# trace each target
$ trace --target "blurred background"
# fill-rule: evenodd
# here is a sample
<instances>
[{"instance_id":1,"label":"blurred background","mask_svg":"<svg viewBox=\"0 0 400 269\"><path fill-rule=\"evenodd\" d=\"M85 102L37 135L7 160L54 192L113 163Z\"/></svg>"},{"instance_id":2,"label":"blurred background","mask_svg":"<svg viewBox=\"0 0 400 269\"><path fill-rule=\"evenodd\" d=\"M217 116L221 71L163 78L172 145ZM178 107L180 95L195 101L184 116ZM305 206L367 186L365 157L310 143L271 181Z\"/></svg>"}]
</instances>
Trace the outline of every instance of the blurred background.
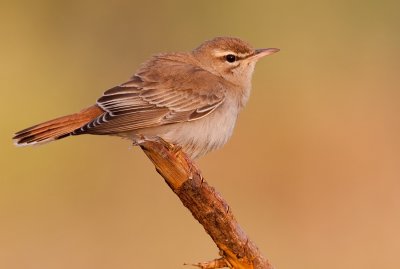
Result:
<instances>
[{"instance_id":1,"label":"blurred background","mask_svg":"<svg viewBox=\"0 0 400 269\"><path fill-rule=\"evenodd\" d=\"M73 112L90 105L106 90L130 77L141 62L156 52L190 50L205 40L218 36L237 36L258 47L279 47L282 51L259 62L255 71L251 100L240 116L233 138L223 149L202 158L199 163L205 177L229 202L239 222L276 268L400 268L400 90L400 1L384 1L162 1L4 1L0 2L0 78L0 96L2 120L0 136L0 268L20 269L109 268L184 268L183 263L211 260L219 255L215 245L167 186L141 151L126 141L113 137L81 136L67 139L39 147L17 148L10 141L14 132L42 121Z\"/></svg>"}]
</instances>

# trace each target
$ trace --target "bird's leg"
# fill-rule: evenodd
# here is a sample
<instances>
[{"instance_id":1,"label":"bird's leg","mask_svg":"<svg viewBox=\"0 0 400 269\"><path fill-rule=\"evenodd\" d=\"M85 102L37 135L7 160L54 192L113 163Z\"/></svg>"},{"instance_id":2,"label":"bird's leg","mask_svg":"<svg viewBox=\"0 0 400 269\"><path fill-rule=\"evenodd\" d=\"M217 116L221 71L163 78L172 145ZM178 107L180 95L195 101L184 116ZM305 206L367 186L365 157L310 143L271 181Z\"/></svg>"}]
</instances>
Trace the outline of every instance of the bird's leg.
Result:
<instances>
[{"instance_id":1,"label":"bird's leg","mask_svg":"<svg viewBox=\"0 0 400 269\"><path fill-rule=\"evenodd\" d=\"M162 144L171 150L172 154L176 157L180 152L184 152L181 146L174 144L171 143L166 141L160 137L156 136L145 136L141 134L138 134L136 139L133 141L133 145L135 146L139 146L144 143L147 142L154 142Z\"/></svg>"},{"instance_id":2,"label":"bird's leg","mask_svg":"<svg viewBox=\"0 0 400 269\"><path fill-rule=\"evenodd\" d=\"M139 146L144 143L147 142L152 142L161 143L163 144L166 143L168 143L159 137L157 136L146 136L141 134L137 134L133 140L133 146ZM169 142L168 145L170 145ZM161 142L165 142L163 143Z\"/></svg>"}]
</instances>

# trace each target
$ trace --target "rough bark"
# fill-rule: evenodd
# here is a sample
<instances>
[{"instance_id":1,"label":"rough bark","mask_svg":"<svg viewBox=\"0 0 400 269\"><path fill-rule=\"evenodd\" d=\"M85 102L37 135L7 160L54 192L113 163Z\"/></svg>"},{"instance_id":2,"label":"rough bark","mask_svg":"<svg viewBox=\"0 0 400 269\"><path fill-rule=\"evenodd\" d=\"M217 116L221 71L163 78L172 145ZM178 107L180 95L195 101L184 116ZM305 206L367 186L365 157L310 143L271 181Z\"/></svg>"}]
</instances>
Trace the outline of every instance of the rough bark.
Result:
<instances>
[{"instance_id":1,"label":"rough bark","mask_svg":"<svg viewBox=\"0 0 400 269\"><path fill-rule=\"evenodd\" d=\"M155 166L157 171L165 180L169 186L191 212L195 219L198 220L219 248L221 257L212 261L194 264L201 268L219 268L223 267L238 268L256 268L271 269L273 268L267 259L263 257L256 245L251 241L239 225L232 213L231 209L227 203L215 189L207 184L196 165L178 148L160 139L154 140L145 140L139 143L145 153Z\"/></svg>"}]
</instances>

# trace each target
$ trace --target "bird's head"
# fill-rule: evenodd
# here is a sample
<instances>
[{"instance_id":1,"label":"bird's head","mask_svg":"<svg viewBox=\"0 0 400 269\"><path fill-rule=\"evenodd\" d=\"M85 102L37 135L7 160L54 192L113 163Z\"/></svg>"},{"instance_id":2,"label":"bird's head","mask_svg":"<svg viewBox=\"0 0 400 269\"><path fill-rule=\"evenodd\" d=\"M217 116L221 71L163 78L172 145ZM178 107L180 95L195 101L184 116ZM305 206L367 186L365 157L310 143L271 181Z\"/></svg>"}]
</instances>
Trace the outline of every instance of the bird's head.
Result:
<instances>
[{"instance_id":1,"label":"bird's head","mask_svg":"<svg viewBox=\"0 0 400 269\"><path fill-rule=\"evenodd\" d=\"M221 76L228 81L239 86L245 86L250 85L252 76L256 62L261 58L265 56L270 55L279 51L277 48L255 49L248 43L238 38L226 37L218 37L203 43L197 48L193 50L193 54L197 60L201 63L202 67L212 73Z\"/></svg>"}]
</instances>

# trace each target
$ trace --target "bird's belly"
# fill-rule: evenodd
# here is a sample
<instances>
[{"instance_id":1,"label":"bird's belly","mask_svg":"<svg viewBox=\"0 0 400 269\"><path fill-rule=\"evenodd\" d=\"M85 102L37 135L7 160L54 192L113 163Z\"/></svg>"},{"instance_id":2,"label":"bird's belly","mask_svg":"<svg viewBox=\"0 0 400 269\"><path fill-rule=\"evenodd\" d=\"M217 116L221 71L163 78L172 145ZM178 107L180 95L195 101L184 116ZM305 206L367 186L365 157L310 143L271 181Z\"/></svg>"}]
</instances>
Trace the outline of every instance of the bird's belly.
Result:
<instances>
[{"instance_id":1,"label":"bird's belly","mask_svg":"<svg viewBox=\"0 0 400 269\"><path fill-rule=\"evenodd\" d=\"M220 108L208 115L200 119L192 121L172 124L134 131L133 137L131 132L130 138L134 140L137 135L143 135L148 137L157 136L171 143L179 146L192 158L197 158L211 151L222 147L228 140L231 136L236 122L238 111L232 108L224 109L224 107L220 107Z\"/></svg>"},{"instance_id":2,"label":"bird's belly","mask_svg":"<svg viewBox=\"0 0 400 269\"><path fill-rule=\"evenodd\" d=\"M182 147L186 153L190 155L192 158L196 158L221 147L226 143L231 136L236 122L236 117L228 117L225 115L210 115L202 119L190 122L182 123L177 125L175 130L172 130L161 136L163 138L167 141L169 141Z\"/></svg>"}]
</instances>

